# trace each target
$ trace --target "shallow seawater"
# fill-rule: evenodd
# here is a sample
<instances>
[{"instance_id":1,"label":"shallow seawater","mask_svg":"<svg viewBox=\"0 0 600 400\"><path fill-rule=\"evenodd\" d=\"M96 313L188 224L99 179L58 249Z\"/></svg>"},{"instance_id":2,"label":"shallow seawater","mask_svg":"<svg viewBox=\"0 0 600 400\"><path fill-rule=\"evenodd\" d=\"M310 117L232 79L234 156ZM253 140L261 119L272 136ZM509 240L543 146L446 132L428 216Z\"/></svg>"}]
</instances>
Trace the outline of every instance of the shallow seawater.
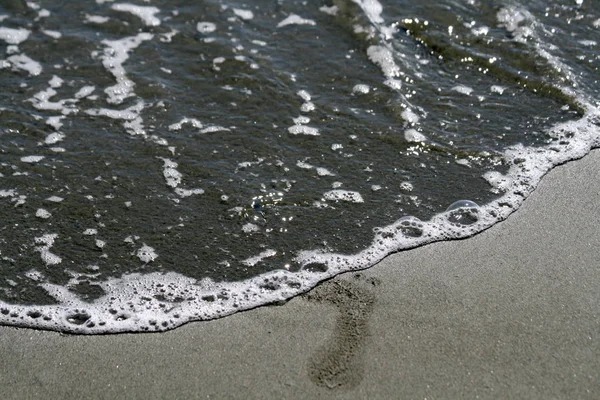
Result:
<instances>
[{"instance_id":1,"label":"shallow seawater","mask_svg":"<svg viewBox=\"0 0 600 400\"><path fill-rule=\"evenodd\" d=\"M552 166L583 156L599 143L600 10L594 1L457 1L425 2L372 0L304 1L65 1L61 2L8 0L0 4L0 247L0 324L83 333L167 330L193 320L212 319L303 293L322 280L342 272L370 267L388 254L436 241L471 236L512 214Z\"/></svg>"}]
</instances>

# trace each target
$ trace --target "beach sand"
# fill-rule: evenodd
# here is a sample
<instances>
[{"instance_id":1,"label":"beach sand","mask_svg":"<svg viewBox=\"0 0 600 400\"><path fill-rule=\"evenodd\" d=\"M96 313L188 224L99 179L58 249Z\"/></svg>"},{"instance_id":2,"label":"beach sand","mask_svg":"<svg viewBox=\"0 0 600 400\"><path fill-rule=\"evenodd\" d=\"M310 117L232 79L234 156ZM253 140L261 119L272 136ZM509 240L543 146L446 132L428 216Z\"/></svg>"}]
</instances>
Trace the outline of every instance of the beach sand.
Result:
<instances>
[{"instance_id":1,"label":"beach sand","mask_svg":"<svg viewBox=\"0 0 600 400\"><path fill-rule=\"evenodd\" d=\"M7 327L0 328L0 399L51 398L155 399L164 398L267 399L418 399L455 398L600 399L600 151L594 151L583 159L554 169L522 207L506 221L468 240L437 243L391 256L370 270L342 275L323 284L310 293L280 305L259 308L214 321L191 323L167 333L76 336Z\"/></svg>"}]
</instances>

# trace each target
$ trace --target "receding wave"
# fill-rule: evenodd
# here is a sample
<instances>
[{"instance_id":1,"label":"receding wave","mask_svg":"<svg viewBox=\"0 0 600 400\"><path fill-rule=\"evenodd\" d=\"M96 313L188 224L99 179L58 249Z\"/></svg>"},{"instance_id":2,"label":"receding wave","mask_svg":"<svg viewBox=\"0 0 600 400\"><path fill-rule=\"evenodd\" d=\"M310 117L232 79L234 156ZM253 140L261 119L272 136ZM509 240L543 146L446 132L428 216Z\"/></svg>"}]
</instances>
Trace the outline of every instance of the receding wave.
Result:
<instances>
[{"instance_id":1,"label":"receding wave","mask_svg":"<svg viewBox=\"0 0 600 400\"><path fill-rule=\"evenodd\" d=\"M434 242L469 237L510 216L535 188L545 173L557 165L583 156L600 144L597 32L600 13L587 3L534 1L525 6L509 1L485 2L449 0L435 3L350 0L318 4L207 2L197 5L167 1L136 4L98 1L94 3L0 5L0 162L0 323L84 334L168 330L190 321L211 319L299 295L338 273L370 267L389 254Z\"/></svg>"}]
</instances>

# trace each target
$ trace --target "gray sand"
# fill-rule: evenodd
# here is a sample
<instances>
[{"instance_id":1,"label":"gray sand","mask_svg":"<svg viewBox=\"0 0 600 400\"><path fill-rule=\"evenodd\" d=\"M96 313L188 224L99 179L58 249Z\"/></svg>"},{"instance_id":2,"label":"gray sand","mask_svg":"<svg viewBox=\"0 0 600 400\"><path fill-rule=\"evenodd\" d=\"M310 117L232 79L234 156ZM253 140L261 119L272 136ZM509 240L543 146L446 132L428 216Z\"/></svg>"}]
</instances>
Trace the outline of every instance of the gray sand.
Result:
<instances>
[{"instance_id":1,"label":"gray sand","mask_svg":"<svg viewBox=\"0 0 600 400\"><path fill-rule=\"evenodd\" d=\"M189 324L168 333L85 337L4 327L0 329L0 398L237 398L241 399L300 398L430 399L441 398L600 398L600 179L600 151L594 151L582 160L562 166L551 172L521 209L508 220L475 237L461 241L439 243L391 256L370 270L341 276L282 306L264 307L214 321Z\"/></svg>"}]
</instances>

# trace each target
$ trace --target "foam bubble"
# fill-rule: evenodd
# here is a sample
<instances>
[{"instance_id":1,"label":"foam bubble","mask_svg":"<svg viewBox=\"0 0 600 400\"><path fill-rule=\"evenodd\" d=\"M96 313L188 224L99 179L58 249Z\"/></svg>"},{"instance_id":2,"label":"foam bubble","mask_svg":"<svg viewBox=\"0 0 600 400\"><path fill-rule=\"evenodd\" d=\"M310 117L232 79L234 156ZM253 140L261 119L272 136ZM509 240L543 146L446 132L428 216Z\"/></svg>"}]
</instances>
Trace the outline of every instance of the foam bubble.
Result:
<instances>
[{"instance_id":1,"label":"foam bubble","mask_svg":"<svg viewBox=\"0 0 600 400\"><path fill-rule=\"evenodd\" d=\"M230 131L230 129L225 127L214 125L210 126L208 126L204 128L199 131L201 133L210 133L226 131Z\"/></svg>"},{"instance_id":2,"label":"foam bubble","mask_svg":"<svg viewBox=\"0 0 600 400\"><path fill-rule=\"evenodd\" d=\"M352 92L354 94L368 94L370 90L370 89L369 85L363 84L358 84L353 87Z\"/></svg>"},{"instance_id":3,"label":"foam bubble","mask_svg":"<svg viewBox=\"0 0 600 400\"><path fill-rule=\"evenodd\" d=\"M142 247L137 250L136 255L142 262L146 264L152 262L158 258L158 254L156 253L155 249L149 246L144 243Z\"/></svg>"},{"instance_id":4,"label":"foam bubble","mask_svg":"<svg viewBox=\"0 0 600 400\"><path fill-rule=\"evenodd\" d=\"M64 198L57 196L52 196L46 199L46 200L51 202L58 203L62 202L64 199Z\"/></svg>"},{"instance_id":5,"label":"foam bubble","mask_svg":"<svg viewBox=\"0 0 600 400\"><path fill-rule=\"evenodd\" d=\"M311 95L305 90L301 90L297 92L297 95L302 98L305 102L309 102L311 99Z\"/></svg>"},{"instance_id":6,"label":"foam bubble","mask_svg":"<svg viewBox=\"0 0 600 400\"><path fill-rule=\"evenodd\" d=\"M57 143L65 139L65 135L59 132L55 132L50 134L45 138L44 143L48 145L56 144ZM63 123L51 121L47 121L48 124L52 126L56 129L60 129Z\"/></svg>"},{"instance_id":7,"label":"foam bubble","mask_svg":"<svg viewBox=\"0 0 600 400\"><path fill-rule=\"evenodd\" d=\"M199 188L194 189L190 189L176 188L175 193L179 195L181 197L188 197L194 195L199 195L204 193L204 190Z\"/></svg>"},{"instance_id":8,"label":"foam bubble","mask_svg":"<svg viewBox=\"0 0 600 400\"><path fill-rule=\"evenodd\" d=\"M376 24L380 24L384 22L384 20L382 16L383 8L381 4L378 0L352 0L361 7L367 17L372 23Z\"/></svg>"},{"instance_id":9,"label":"foam bubble","mask_svg":"<svg viewBox=\"0 0 600 400\"><path fill-rule=\"evenodd\" d=\"M506 89L507 88L502 86L496 85L494 85L490 87L490 89L492 93L496 93L502 95Z\"/></svg>"},{"instance_id":10,"label":"foam bubble","mask_svg":"<svg viewBox=\"0 0 600 400\"><path fill-rule=\"evenodd\" d=\"M242 230L244 233L248 233L259 232L260 230L260 228L256 225L251 223L247 223L242 226Z\"/></svg>"},{"instance_id":11,"label":"foam bubble","mask_svg":"<svg viewBox=\"0 0 600 400\"><path fill-rule=\"evenodd\" d=\"M319 130L316 128L304 125L294 125L288 128L288 132L291 134L298 135L298 134L309 135L317 136L320 135Z\"/></svg>"},{"instance_id":12,"label":"foam bubble","mask_svg":"<svg viewBox=\"0 0 600 400\"><path fill-rule=\"evenodd\" d=\"M121 3L117 4L113 4L111 8L116 11L127 12L132 14L138 17L143 21L146 26L159 26L161 22L155 15L161 11L158 8L153 6L141 6L135 5L128 3Z\"/></svg>"},{"instance_id":13,"label":"foam bubble","mask_svg":"<svg viewBox=\"0 0 600 400\"><path fill-rule=\"evenodd\" d=\"M88 85L90 86L85 86L81 87L79 91L75 93L74 97L76 98L74 99L80 99L85 98L91 95L95 89L95 86L94 86Z\"/></svg>"},{"instance_id":14,"label":"foam bubble","mask_svg":"<svg viewBox=\"0 0 600 400\"><path fill-rule=\"evenodd\" d=\"M301 112L305 112L305 113L309 112L314 111L316 107L315 107L314 103L310 102L306 102L301 105L300 110Z\"/></svg>"},{"instance_id":15,"label":"foam bubble","mask_svg":"<svg viewBox=\"0 0 600 400\"><path fill-rule=\"evenodd\" d=\"M0 27L0 39L4 41L8 44L17 45L27 40L31 32L27 29L21 28L16 29L4 27Z\"/></svg>"},{"instance_id":16,"label":"foam bubble","mask_svg":"<svg viewBox=\"0 0 600 400\"><path fill-rule=\"evenodd\" d=\"M84 22L86 23L90 23L103 24L109 21L111 19L108 17L95 15L85 14L85 17Z\"/></svg>"},{"instance_id":17,"label":"foam bubble","mask_svg":"<svg viewBox=\"0 0 600 400\"><path fill-rule=\"evenodd\" d=\"M182 178L182 174L177 170L178 164L173 161L169 159L163 158L164 165L163 170L163 175L166 181L167 186L175 188L181 183Z\"/></svg>"},{"instance_id":18,"label":"foam bubble","mask_svg":"<svg viewBox=\"0 0 600 400\"><path fill-rule=\"evenodd\" d=\"M426 136L419 132L414 129L407 129L404 133L404 137L406 141L411 142L424 142L427 140Z\"/></svg>"},{"instance_id":19,"label":"foam bubble","mask_svg":"<svg viewBox=\"0 0 600 400\"><path fill-rule=\"evenodd\" d=\"M49 30L42 30L42 32L46 35L55 39L59 39L62 37L62 33L57 31Z\"/></svg>"},{"instance_id":20,"label":"foam bubble","mask_svg":"<svg viewBox=\"0 0 600 400\"><path fill-rule=\"evenodd\" d=\"M36 163L44 159L45 157L43 156L35 155L32 155L28 156L21 157L21 162L31 163Z\"/></svg>"},{"instance_id":21,"label":"foam bubble","mask_svg":"<svg viewBox=\"0 0 600 400\"><path fill-rule=\"evenodd\" d=\"M203 124L198 120L194 118L190 118L184 117L179 122L169 125L169 130L180 130L184 124L189 124L193 126L194 128L198 128L199 129L203 127Z\"/></svg>"},{"instance_id":22,"label":"foam bubble","mask_svg":"<svg viewBox=\"0 0 600 400\"><path fill-rule=\"evenodd\" d=\"M123 65L129 57L129 52L140 46L144 42L152 39L153 35L149 33L143 32L137 35L116 40L103 40L102 43L106 46L104 53L101 57L104 67L116 78L117 84L106 88L104 92L108 95L107 102L115 104L120 104L127 98L134 95L133 90L135 83L127 78L126 71Z\"/></svg>"},{"instance_id":23,"label":"foam bubble","mask_svg":"<svg viewBox=\"0 0 600 400\"><path fill-rule=\"evenodd\" d=\"M364 201L362 197L359 192L353 191L349 191L338 189L332 190L323 194L323 199L331 201L342 201L354 203L363 203Z\"/></svg>"},{"instance_id":24,"label":"foam bubble","mask_svg":"<svg viewBox=\"0 0 600 400\"><path fill-rule=\"evenodd\" d=\"M274 250L272 249L268 249L264 251L255 256L251 257L248 258L242 261L242 263L248 266L254 266L262 261L267 258L275 256L278 253Z\"/></svg>"},{"instance_id":25,"label":"foam bubble","mask_svg":"<svg viewBox=\"0 0 600 400\"><path fill-rule=\"evenodd\" d=\"M51 213L44 209L40 208L41 209L37 209L35 216L42 219L47 219L51 217L52 215Z\"/></svg>"},{"instance_id":26,"label":"foam bubble","mask_svg":"<svg viewBox=\"0 0 600 400\"><path fill-rule=\"evenodd\" d=\"M204 34L209 33L216 31L216 24L215 24L211 22L198 22L196 26L197 31Z\"/></svg>"},{"instance_id":27,"label":"foam bubble","mask_svg":"<svg viewBox=\"0 0 600 400\"><path fill-rule=\"evenodd\" d=\"M473 88L463 85L457 85L452 88L452 90L457 92L461 94L467 95L471 95L473 91Z\"/></svg>"},{"instance_id":28,"label":"foam bubble","mask_svg":"<svg viewBox=\"0 0 600 400\"><path fill-rule=\"evenodd\" d=\"M296 125L300 125L309 123L310 122L310 118L306 116L300 116L296 118L293 118L293 120Z\"/></svg>"},{"instance_id":29,"label":"foam bubble","mask_svg":"<svg viewBox=\"0 0 600 400\"><path fill-rule=\"evenodd\" d=\"M320 11L329 15L334 16L339 12L339 7L336 5L331 6L329 7L324 5L319 8Z\"/></svg>"},{"instance_id":30,"label":"foam bubble","mask_svg":"<svg viewBox=\"0 0 600 400\"><path fill-rule=\"evenodd\" d=\"M409 108L405 108L401 114L401 117L406 121L411 124L415 124L419 122L419 116L413 111Z\"/></svg>"},{"instance_id":31,"label":"foam bubble","mask_svg":"<svg viewBox=\"0 0 600 400\"><path fill-rule=\"evenodd\" d=\"M36 76L42 73L42 67L40 63L32 59L25 54L19 54L17 55L13 55L7 58L4 63L0 64L0 68L10 67L14 70L23 70L27 72L32 76Z\"/></svg>"},{"instance_id":32,"label":"foam bubble","mask_svg":"<svg viewBox=\"0 0 600 400\"><path fill-rule=\"evenodd\" d=\"M241 9L234 8L233 11L235 15L244 20L250 20L254 18L254 16L253 12L249 10Z\"/></svg>"},{"instance_id":33,"label":"foam bubble","mask_svg":"<svg viewBox=\"0 0 600 400\"><path fill-rule=\"evenodd\" d=\"M451 204L446 210L448 214L448 220L452 223L463 225L469 225L473 224L478 221L479 217L479 206L475 202L468 200L460 200Z\"/></svg>"},{"instance_id":34,"label":"foam bubble","mask_svg":"<svg viewBox=\"0 0 600 400\"><path fill-rule=\"evenodd\" d=\"M489 27L485 26L480 26L471 29L471 33L476 36L484 36L488 34L489 32Z\"/></svg>"},{"instance_id":35,"label":"foam bubble","mask_svg":"<svg viewBox=\"0 0 600 400\"><path fill-rule=\"evenodd\" d=\"M277 24L278 29L279 28L290 25L316 25L315 21L310 19L305 19L295 14L290 14L289 16Z\"/></svg>"},{"instance_id":36,"label":"foam bubble","mask_svg":"<svg viewBox=\"0 0 600 400\"><path fill-rule=\"evenodd\" d=\"M380 67L383 73L386 78L394 78L400 75L400 69L396 63L392 54L390 50L384 46L376 45L371 45L367 50L367 54L370 60L374 63Z\"/></svg>"},{"instance_id":37,"label":"foam bubble","mask_svg":"<svg viewBox=\"0 0 600 400\"><path fill-rule=\"evenodd\" d=\"M35 244L42 245L35 248L39 252L43 262L49 266L58 264L62 262L62 258L59 256L51 252L50 249L54 244L55 240L58 238L58 234L46 234L39 237L34 238Z\"/></svg>"}]
</instances>

